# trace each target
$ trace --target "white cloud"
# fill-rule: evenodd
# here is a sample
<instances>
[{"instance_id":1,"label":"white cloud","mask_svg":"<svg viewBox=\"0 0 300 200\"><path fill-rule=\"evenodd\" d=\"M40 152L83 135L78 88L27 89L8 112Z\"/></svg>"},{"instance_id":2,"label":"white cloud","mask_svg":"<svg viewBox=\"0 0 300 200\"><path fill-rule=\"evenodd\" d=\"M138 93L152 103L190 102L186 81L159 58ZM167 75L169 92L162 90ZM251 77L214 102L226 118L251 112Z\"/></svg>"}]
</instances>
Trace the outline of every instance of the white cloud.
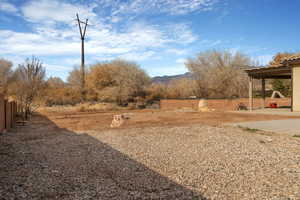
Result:
<instances>
[{"instance_id":1,"label":"white cloud","mask_svg":"<svg viewBox=\"0 0 300 200\"><path fill-rule=\"evenodd\" d=\"M197 36L193 34L191 29L188 24L183 23L180 23L176 24L170 25L170 32L169 32L171 37L172 37L179 43L185 44L189 44L196 41L198 38Z\"/></svg>"},{"instance_id":2,"label":"white cloud","mask_svg":"<svg viewBox=\"0 0 300 200\"><path fill-rule=\"evenodd\" d=\"M182 64L176 64L178 65L169 66L155 67L150 68L152 69L145 70L152 76L161 76L162 74L165 75L175 75L182 74L188 72L187 68Z\"/></svg>"},{"instance_id":3,"label":"white cloud","mask_svg":"<svg viewBox=\"0 0 300 200\"><path fill-rule=\"evenodd\" d=\"M4 30L0 30L0 35L3 40L0 44L0 54L7 54L30 55L52 55L69 54L73 54L79 46L75 41L64 41L63 39L51 37L42 33L21 33L10 31Z\"/></svg>"},{"instance_id":4,"label":"white cloud","mask_svg":"<svg viewBox=\"0 0 300 200\"><path fill-rule=\"evenodd\" d=\"M89 18L91 25L87 29L87 36L85 44L87 57L92 58L90 61L95 62L95 58L111 60L110 59L118 57L132 60L141 61L161 58L162 53L170 53L178 55L182 55L186 54L185 45L192 43L198 40L198 36L193 33L190 24L177 22L157 25L135 20L134 16L140 14L147 14L155 12L171 14L182 14L190 12L207 10L212 8L216 0L191 0L187 1L181 0L130 0L125 2L118 0L113 1L109 0L100 0L92 4L86 3L84 5L80 3L69 3L65 1L51 0L29 0L20 7L20 14L32 25L32 32L17 32L9 30L0 30L0 36L3 40L0 44L0 54L4 55L17 55L24 57L33 55L40 56L59 56L63 59L56 62L60 64L47 65L47 70L54 71L67 70L70 68L63 68L59 65L73 65L78 62L78 59L72 59L80 56L80 42L78 28L74 19L77 12L82 19ZM8 4L11 5L10 12L18 12L17 8L12 4ZM0 4L0 10L2 10L3 4ZM128 14L131 17L123 17Z\"/></svg>"},{"instance_id":5,"label":"white cloud","mask_svg":"<svg viewBox=\"0 0 300 200\"><path fill-rule=\"evenodd\" d=\"M70 4L55 0L32 0L34 1L30 1L21 8L22 12L25 17L29 20L33 22L46 23L62 22L67 23L71 23L75 18L75 14L78 13L84 18L92 18L92 19L97 16L92 12L92 11L95 6L85 6L77 4Z\"/></svg>"},{"instance_id":6,"label":"white cloud","mask_svg":"<svg viewBox=\"0 0 300 200\"><path fill-rule=\"evenodd\" d=\"M139 52L133 53L129 53L118 56L118 58L120 58L128 60L137 61L141 61L146 60L150 58L153 60L153 59L157 59L161 58L159 56L155 56L156 53L153 51L147 51L143 52Z\"/></svg>"},{"instance_id":7,"label":"white cloud","mask_svg":"<svg viewBox=\"0 0 300 200\"><path fill-rule=\"evenodd\" d=\"M98 29L98 27L89 27L87 31L87 39L85 45L87 54L94 55L113 55L117 56L121 54L124 55L135 55L139 53L147 52L147 58L154 56L155 52L160 49L169 45L178 44L184 44L195 40L196 36L193 35L188 26L184 25L185 30L178 28L181 25L176 25L175 28L171 26L161 27L150 25L143 23L135 23L126 30L122 32L104 27L102 29ZM0 44L0 53L5 54L34 55L78 55L80 52L80 41L77 27L69 27L62 29L58 29L54 27L51 27L47 26L41 26L33 33L22 33L6 30L0 30L0 35L3 40ZM188 34L191 38L183 41L181 37L187 37ZM177 53L183 53L183 51L177 51ZM170 35L169 30L172 29L171 33ZM136 57L136 59L141 59L140 57Z\"/></svg>"},{"instance_id":8,"label":"white cloud","mask_svg":"<svg viewBox=\"0 0 300 200\"><path fill-rule=\"evenodd\" d=\"M183 49L169 48L171 49L167 49L166 52L171 54L182 55L187 54L187 50Z\"/></svg>"},{"instance_id":9,"label":"white cloud","mask_svg":"<svg viewBox=\"0 0 300 200\"><path fill-rule=\"evenodd\" d=\"M73 69L73 67L69 67L60 65L58 65L44 64L43 66L45 67L47 71L50 71L63 72L69 71Z\"/></svg>"},{"instance_id":10,"label":"white cloud","mask_svg":"<svg viewBox=\"0 0 300 200\"><path fill-rule=\"evenodd\" d=\"M130 14L130 15L135 14L137 15L143 13L164 13L172 15L180 15L192 12L199 11L203 11L212 10L214 5L218 0L130 0L126 1L116 0L115 1L101 0L99 6L106 6L107 8L111 8L111 12L113 16L123 15Z\"/></svg>"},{"instance_id":11,"label":"white cloud","mask_svg":"<svg viewBox=\"0 0 300 200\"><path fill-rule=\"evenodd\" d=\"M7 12L14 13L18 12L18 9L12 4L6 1L4 1L0 0L0 10L4 12Z\"/></svg>"},{"instance_id":12,"label":"white cloud","mask_svg":"<svg viewBox=\"0 0 300 200\"><path fill-rule=\"evenodd\" d=\"M63 60L63 64L64 63L68 65L74 66L75 65L79 65L81 63L81 59L79 58L67 58Z\"/></svg>"},{"instance_id":13,"label":"white cloud","mask_svg":"<svg viewBox=\"0 0 300 200\"><path fill-rule=\"evenodd\" d=\"M273 60L273 56L275 55L271 54L273 55L269 54L266 54L268 55L262 55L254 57L253 56L253 60L258 62L259 65L268 65L271 60Z\"/></svg>"},{"instance_id":14,"label":"white cloud","mask_svg":"<svg viewBox=\"0 0 300 200\"><path fill-rule=\"evenodd\" d=\"M128 26L122 29L107 22L101 21L101 17L95 13L95 4L90 5L72 4L56 0L33 0L28 2L20 8L26 20L38 23L38 25L33 24L33 32L29 33L24 33L7 30L0 30L0 35L3 39L0 45L0 53L5 54L36 55L76 55L80 53L80 44L78 28L72 21L76 12L79 12L81 16L91 18L94 24L87 29L86 54L99 55L104 55L104 57L117 56L122 55L128 57L134 57L132 55L139 55L143 54L140 59L153 57L155 53L158 49L165 48L171 45L183 45L191 43L197 40L197 36L193 34L189 25L184 23L180 23L163 25L154 25L139 21L137 22L130 22ZM137 9L142 5L156 7L162 7L162 5L173 5L172 1L167 0L166 2L160 0L146 1L142 0L130 1L127 3L119 3L106 0L102 0L98 5L112 6L115 14L120 12L128 6ZM189 4L192 9L197 5L200 4L206 5L209 0L192 0L188 2L177 1L179 5L185 5ZM112 16L115 22L121 19L116 16ZM177 55L184 52L176 51Z\"/></svg>"},{"instance_id":15,"label":"white cloud","mask_svg":"<svg viewBox=\"0 0 300 200\"><path fill-rule=\"evenodd\" d=\"M180 64L184 64L186 61L186 59L184 58L180 58L176 60L176 63Z\"/></svg>"},{"instance_id":16,"label":"white cloud","mask_svg":"<svg viewBox=\"0 0 300 200\"><path fill-rule=\"evenodd\" d=\"M220 44L222 44L222 40L203 40L202 39L201 44L207 47L212 47L216 46Z\"/></svg>"}]
</instances>

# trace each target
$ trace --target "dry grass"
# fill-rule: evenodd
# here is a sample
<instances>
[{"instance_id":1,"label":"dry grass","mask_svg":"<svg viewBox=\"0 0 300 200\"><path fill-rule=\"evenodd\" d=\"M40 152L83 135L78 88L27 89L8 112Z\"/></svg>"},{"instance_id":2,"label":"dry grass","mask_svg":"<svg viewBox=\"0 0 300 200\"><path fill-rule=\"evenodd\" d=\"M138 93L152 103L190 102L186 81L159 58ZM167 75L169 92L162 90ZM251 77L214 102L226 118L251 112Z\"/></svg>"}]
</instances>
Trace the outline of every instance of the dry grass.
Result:
<instances>
[{"instance_id":1,"label":"dry grass","mask_svg":"<svg viewBox=\"0 0 300 200\"><path fill-rule=\"evenodd\" d=\"M116 103L79 103L81 104L77 104L74 106L68 105L70 106L61 106L43 107L39 108L38 112L39 111L44 112L55 112L59 113L64 112L87 112L106 111L110 111L123 110L126 108L118 106Z\"/></svg>"}]
</instances>

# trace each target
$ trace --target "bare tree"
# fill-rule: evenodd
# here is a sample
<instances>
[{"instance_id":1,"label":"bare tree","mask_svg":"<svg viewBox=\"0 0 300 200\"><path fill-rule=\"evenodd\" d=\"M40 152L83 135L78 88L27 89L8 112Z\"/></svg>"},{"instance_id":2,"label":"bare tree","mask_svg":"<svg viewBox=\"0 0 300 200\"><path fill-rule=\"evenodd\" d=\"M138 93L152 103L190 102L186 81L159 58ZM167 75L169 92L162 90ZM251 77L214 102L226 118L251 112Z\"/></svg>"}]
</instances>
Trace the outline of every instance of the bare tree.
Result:
<instances>
[{"instance_id":1,"label":"bare tree","mask_svg":"<svg viewBox=\"0 0 300 200\"><path fill-rule=\"evenodd\" d=\"M30 58L32 59L27 59L26 58L25 63L19 65L15 72L16 82L15 81L16 84L14 88L15 95L18 101L22 106L24 110L25 116L26 119L30 113L31 114L32 111L34 106L33 104L34 102L42 91L42 90L44 86L45 70L40 60L35 57Z\"/></svg>"},{"instance_id":2,"label":"bare tree","mask_svg":"<svg viewBox=\"0 0 300 200\"><path fill-rule=\"evenodd\" d=\"M197 96L202 97L213 97L217 98L234 97L241 97L247 95L247 91L248 85L247 78L248 78L243 69L252 64L250 58L238 52L236 53L232 53L228 51L221 52L219 51L206 51L208 52L200 53L197 57L189 59L185 64L188 69L193 75L197 83L198 90L197 92Z\"/></svg>"}]
</instances>

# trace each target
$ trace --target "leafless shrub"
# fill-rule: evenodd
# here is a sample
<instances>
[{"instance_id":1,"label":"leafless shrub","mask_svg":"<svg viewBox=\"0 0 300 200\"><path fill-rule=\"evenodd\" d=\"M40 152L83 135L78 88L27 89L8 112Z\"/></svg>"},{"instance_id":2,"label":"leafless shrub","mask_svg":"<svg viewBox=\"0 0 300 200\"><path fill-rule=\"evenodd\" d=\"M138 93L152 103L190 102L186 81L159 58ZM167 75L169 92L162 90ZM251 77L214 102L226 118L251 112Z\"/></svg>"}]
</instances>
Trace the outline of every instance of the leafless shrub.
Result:
<instances>
[{"instance_id":1,"label":"leafless shrub","mask_svg":"<svg viewBox=\"0 0 300 200\"><path fill-rule=\"evenodd\" d=\"M251 60L246 56L238 52L237 53L233 53L226 51L223 52L219 51L206 51L208 52L201 53L194 58L190 58L185 64L188 69L193 75L197 84L197 88L196 95L200 97L212 97L216 98L235 97L240 97L247 96L248 90L248 78L246 74L243 70L247 66L251 65Z\"/></svg>"},{"instance_id":2,"label":"leafless shrub","mask_svg":"<svg viewBox=\"0 0 300 200\"><path fill-rule=\"evenodd\" d=\"M9 82L11 81L13 72L12 69L12 62L9 61L4 59L0 59L0 91L2 93L7 94L8 86Z\"/></svg>"},{"instance_id":3,"label":"leafless shrub","mask_svg":"<svg viewBox=\"0 0 300 200\"><path fill-rule=\"evenodd\" d=\"M11 86L11 91L19 103L23 106L26 118L32 111L37 105L33 103L39 96L41 94L42 90L44 87L45 70L40 60L35 57L30 58L32 59L26 59L24 63L18 66L14 73L14 81L12 85Z\"/></svg>"}]
</instances>

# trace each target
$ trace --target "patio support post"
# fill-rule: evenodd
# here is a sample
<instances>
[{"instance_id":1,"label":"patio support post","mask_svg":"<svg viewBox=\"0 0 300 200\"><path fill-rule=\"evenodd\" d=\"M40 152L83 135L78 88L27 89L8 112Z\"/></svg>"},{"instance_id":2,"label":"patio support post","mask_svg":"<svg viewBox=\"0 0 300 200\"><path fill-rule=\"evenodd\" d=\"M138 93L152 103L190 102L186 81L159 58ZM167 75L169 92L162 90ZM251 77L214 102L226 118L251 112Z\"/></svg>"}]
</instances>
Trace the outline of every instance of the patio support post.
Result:
<instances>
[{"instance_id":1,"label":"patio support post","mask_svg":"<svg viewBox=\"0 0 300 200\"><path fill-rule=\"evenodd\" d=\"M253 77L251 76L249 76L249 110L252 111L253 109Z\"/></svg>"},{"instance_id":2,"label":"patio support post","mask_svg":"<svg viewBox=\"0 0 300 200\"><path fill-rule=\"evenodd\" d=\"M294 92L294 84L293 86L294 82L293 84L294 80L293 82L294 77L293 73L293 69L292 67L291 74L291 86L292 90L291 101L291 112L293 112L293 102L294 94L293 96Z\"/></svg>"},{"instance_id":3,"label":"patio support post","mask_svg":"<svg viewBox=\"0 0 300 200\"><path fill-rule=\"evenodd\" d=\"M263 77L261 80L261 85L262 83L261 87L262 85L261 89L262 89L261 93L262 99L262 109L266 108L265 107L265 80Z\"/></svg>"}]
</instances>

